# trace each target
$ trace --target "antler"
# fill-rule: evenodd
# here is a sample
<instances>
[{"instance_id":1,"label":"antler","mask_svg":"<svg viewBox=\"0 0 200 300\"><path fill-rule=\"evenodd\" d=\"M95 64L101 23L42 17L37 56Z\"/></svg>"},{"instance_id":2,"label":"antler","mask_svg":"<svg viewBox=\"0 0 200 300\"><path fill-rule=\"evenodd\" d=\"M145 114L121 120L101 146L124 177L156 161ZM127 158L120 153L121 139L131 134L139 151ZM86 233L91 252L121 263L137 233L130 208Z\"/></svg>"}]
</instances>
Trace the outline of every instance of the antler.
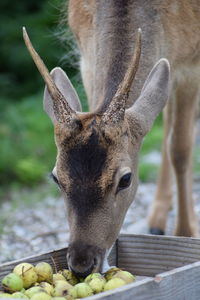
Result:
<instances>
[{"instance_id":1,"label":"antler","mask_svg":"<svg viewBox=\"0 0 200 300\"><path fill-rule=\"evenodd\" d=\"M23 28L23 37L27 48L36 65L46 84L53 101L53 107L56 118L59 123L70 123L73 117L76 113L74 110L72 110L67 101L54 82L47 68L42 60L38 54L33 47L26 30L24 26Z\"/></svg>"},{"instance_id":2,"label":"antler","mask_svg":"<svg viewBox=\"0 0 200 300\"><path fill-rule=\"evenodd\" d=\"M111 121L115 123L117 123L121 120L123 119L124 115L126 102L128 98L129 92L133 81L135 77L136 73L138 69L141 52L141 30L139 27L137 34L136 43L133 57L131 61L131 63L125 75L123 80L119 86L107 110L103 115L102 120L106 123L110 122Z\"/></svg>"}]
</instances>

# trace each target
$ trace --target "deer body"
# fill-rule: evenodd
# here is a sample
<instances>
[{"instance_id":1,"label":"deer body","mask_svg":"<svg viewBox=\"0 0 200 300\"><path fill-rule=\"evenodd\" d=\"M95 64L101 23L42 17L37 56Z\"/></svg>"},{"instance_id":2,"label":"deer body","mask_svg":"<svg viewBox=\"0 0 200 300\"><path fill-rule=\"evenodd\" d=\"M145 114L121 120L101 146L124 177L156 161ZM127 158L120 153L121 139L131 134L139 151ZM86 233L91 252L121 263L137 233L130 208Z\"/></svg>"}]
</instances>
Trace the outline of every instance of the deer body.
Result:
<instances>
[{"instance_id":1,"label":"deer body","mask_svg":"<svg viewBox=\"0 0 200 300\"><path fill-rule=\"evenodd\" d=\"M65 73L59 68L54 68L50 74L33 48L24 29L24 37L27 47L46 83L44 98L44 108L54 124L55 130L55 139L58 152L55 167L52 173L64 196L66 205L70 230L70 239L68 255L69 267L80 276L85 276L91 272L106 270L106 257L118 235L126 213L135 196L138 183L138 155L143 138L150 129L156 117L163 109L171 92L169 103L166 109L166 120L172 119L171 111L175 109L171 123L167 122L166 137L170 133L176 144L171 144L172 161L175 162L175 172L182 168L181 175L177 182L180 187L187 182L191 153L191 148L183 134L187 133L190 137L194 119L190 117L189 127L184 125L184 131L176 125L183 116L189 120L186 110L191 111L190 116L194 115L197 91L198 58L198 50L199 40L196 35L187 43L187 35L191 32L199 32L197 19L199 18L198 1L192 1L193 7L183 0L183 7L179 6L179 1L163 1L103 0L99 1L89 0L70 0L69 5L69 23L77 39L81 54L81 70L91 112L82 114L78 97ZM163 147L164 159L157 195L150 221L150 227L154 230L164 230L166 215L170 205L170 174L168 168L169 160L165 146ZM187 226L177 222L177 233L191 235L195 234L194 213L189 192L191 187L188 182L185 190L180 190L184 205L180 207L180 219L183 212ZM182 8L187 17L191 29L181 26L175 16ZM132 83L137 69L140 55L140 34L136 34L138 27L142 27L142 52L141 63L133 86ZM158 60L163 56L168 57L172 66L172 82L169 88L169 65L166 59ZM195 72L188 78L188 73L192 65ZM184 44L178 40L182 33L184 37ZM190 105L186 104L191 91ZM173 29L173 21L178 26ZM182 89L187 83L187 91ZM179 162L179 155L184 163ZM178 93L185 98L177 97Z\"/></svg>"},{"instance_id":2,"label":"deer body","mask_svg":"<svg viewBox=\"0 0 200 300\"><path fill-rule=\"evenodd\" d=\"M82 76L91 109L97 107L96 99L111 99L123 77L129 63L135 39L135 34L138 27L142 28L142 55L139 69L136 76L134 85L130 92L127 106L132 105L139 95L148 72L160 57L165 57L169 60L171 69L171 84L169 100L164 112L165 132L162 153L163 158L156 195L149 220L149 225L153 233L163 233L165 229L167 214L171 206L172 192L172 165L175 172L178 190L178 217L175 233L178 235L197 236L197 227L192 198L192 185L191 164L194 124L199 94L200 62L200 25L199 21L200 13L200 1L176 1L172 0L162 1L155 0L151 1L98 1L90 0L86 1L72 0L69 3L69 23L77 39L81 55L81 66Z\"/></svg>"},{"instance_id":3,"label":"deer body","mask_svg":"<svg viewBox=\"0 0 200 300\"><path fill-rule=\"evenodd\" d=\"M138 98L147 75L155 63L162 57L170 58L172 85L178 81L191 76L191 68L196 77L199 69L200 51L200 25L198 21L200 15L199 0L189 2L185 0L180 1L176 0L158 1L159 0L147 1L132 0L120 1L71 0L69 3L69 24L77 40L81 54L80 63L83 81L85 86L91 110L95 110L103 96L112 97L115 91L122 79L128 66L134 49L135 37L138 28L142 28L142 51L140 65L134 82L134 86L130 92L128 107ZM114 85L109 83L114 80Z\"/></svg>"}]
</instances>

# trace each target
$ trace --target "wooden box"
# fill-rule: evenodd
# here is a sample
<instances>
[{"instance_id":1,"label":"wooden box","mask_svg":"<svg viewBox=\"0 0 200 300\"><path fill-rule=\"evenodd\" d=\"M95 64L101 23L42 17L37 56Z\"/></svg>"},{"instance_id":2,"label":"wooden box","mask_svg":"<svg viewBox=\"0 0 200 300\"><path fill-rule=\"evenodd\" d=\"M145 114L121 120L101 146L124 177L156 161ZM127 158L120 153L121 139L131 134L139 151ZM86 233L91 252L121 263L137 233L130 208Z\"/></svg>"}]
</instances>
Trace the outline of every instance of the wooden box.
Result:
<instances>
[{"instance_id":1,"label":"wooden box","mask_svg":"<svg viewBox=\"0 0 200 300\"><path fill-rule=\"evenodd\" d=\"M143 235L126 235L122 234L118 239L110 254L109 259L110 265L115 265L131 272L136 275L146 277L135 282L117 289L109 291L85 298L89 300L99 299L106 300L158 300L200 300L200 239L192 238L163 236ZM53 259L59 269L67 267L66 254L67 248L61 249L26 258L16 261L0 265L0 279L11 271L16 264L24 261L32 263L36 263L40 261L44 261L49 262L53 267Z\"/></svg>"}]
</instances>

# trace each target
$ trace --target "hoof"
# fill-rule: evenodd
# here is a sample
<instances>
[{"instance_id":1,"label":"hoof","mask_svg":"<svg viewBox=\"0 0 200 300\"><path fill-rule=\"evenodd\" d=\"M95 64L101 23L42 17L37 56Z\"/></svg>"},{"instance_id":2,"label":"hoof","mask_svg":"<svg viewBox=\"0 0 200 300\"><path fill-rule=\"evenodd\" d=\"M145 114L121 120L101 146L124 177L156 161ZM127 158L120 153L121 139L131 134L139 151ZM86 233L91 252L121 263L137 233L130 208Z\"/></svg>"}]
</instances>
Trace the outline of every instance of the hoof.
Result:
<instances>
[{"instance_id":1,"label":"hoof","mask_svg":"<svg viewBox=\"0 0 200 300\"><path fill-rule=\"evenodd\" d=\"M150 234L157 235L163 235L166 233L164 231L158 228L150 228L149 231Z\"/></svg>"}]
</instances>

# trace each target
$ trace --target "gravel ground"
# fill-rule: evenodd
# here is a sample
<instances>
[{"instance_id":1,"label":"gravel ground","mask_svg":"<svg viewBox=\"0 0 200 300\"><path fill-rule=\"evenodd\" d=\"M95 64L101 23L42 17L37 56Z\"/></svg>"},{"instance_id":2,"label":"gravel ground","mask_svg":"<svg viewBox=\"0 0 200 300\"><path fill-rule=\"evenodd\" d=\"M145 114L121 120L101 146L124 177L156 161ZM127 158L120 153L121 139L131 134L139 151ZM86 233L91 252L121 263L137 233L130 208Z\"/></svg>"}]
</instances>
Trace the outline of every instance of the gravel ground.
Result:
<instances>
[{"instance_id":1,"label":"gravel ground","mask_svg":"<svg viewBox=\"0 0 200 300\"><path fill-rule=\"evenodd\" d=\"M25 207L21 205L14 209L12 203L4 203L1 207L1 216L6 216L3 226L3 232L0 236L0 263L21 258L57 248L66 246L69 236L68 227L65 214L64 202L62 198L56 199L48 197L45 200L32 206ZM147 183L149 184L140 184L135 200L128 210L121 232L124 233L147 233L146 217L155 191L155 184ZM196 210L199 216L200 208L200 187L199 181L195 183L194 190L194 197L196 201ZM171 234L173 226L176 208L175 208L169 213L167 234Z\"/></svg>"}]
</instances>

